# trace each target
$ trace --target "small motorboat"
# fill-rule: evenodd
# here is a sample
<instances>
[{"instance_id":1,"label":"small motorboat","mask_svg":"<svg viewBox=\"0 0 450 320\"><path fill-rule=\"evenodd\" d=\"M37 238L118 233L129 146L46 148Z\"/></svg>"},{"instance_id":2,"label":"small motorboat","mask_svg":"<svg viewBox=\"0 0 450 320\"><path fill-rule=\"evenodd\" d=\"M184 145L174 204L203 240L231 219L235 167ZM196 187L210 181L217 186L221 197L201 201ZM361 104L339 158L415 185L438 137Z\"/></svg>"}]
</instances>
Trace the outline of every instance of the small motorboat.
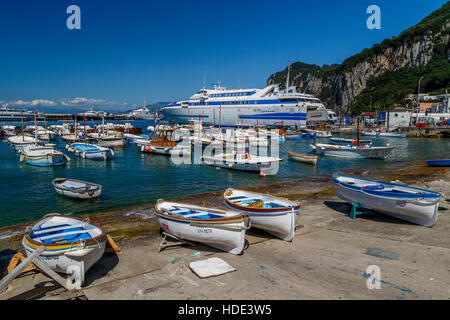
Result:
<instances>
[{"instance_id":1,"label":"small motorboat","mask_svg":"<svg viewBox=\"0 0 450 320\"><path fill-rule=\"evenodd\" d=\"M320 155L331 156L343 158L354 159L380 159L384 160L391 155L395 147L394 146L390 146L350 145L337 145L320 143L316 143L311 146L315 152Z\"/></svg>"},{"instance_id":2,"label":"small motorboat","mask_svg":"<svg viewBox=\"0 0 450 320\"><path fill-rule=\"evenodd\" d=\"M45 167L56 166L60 166L65 164L70 158L63 153L50 146L28 145L24 146L21 152L20 161L35 166Z\"/></svg>"},{"instance_id":3,"label":"small motorboat","mask_svg":"<svg viewBox=\"0 0 450 320\"><path fill-rule=\"evenodd\" d=\"M367 131L360 134L363 136L367 136L386 137L392 137L401 138L405 138L407 134L407 132L383 132L371 131Z\"/></svg>"},{"instance_id":4,"label":"small motorboat","mask_svg":"<svg viewBox=\"0 0 450 320\"><path fill-rule=\"evenodd\" d=\"M317 163L318 156L314 155L310 155L301 153L291 152L293 151L288 151L289 157L289 159L300 162L307 163L311 164L316 165Z\"/></svg>"},{"instance_id":5,"label":"small motorboat","mask_svg":"<svg viewBox=\"0 0 450 320\"><path fill-rule=\"evenodd\" d=\"M16 151L21 152L24 148L26 146L33 145L39 143L40 141L30 134L26 133L22 133L14 136L10 136L6 139L8 143L13 146Z\"/></svg>"},{"instance_id":6,"label":"small motorboat","mask_svg":"<svg viewBox=\"0 0 450 320\"><path fill-rule=\"evenodd\" d=\"M85 274L93 264L95 264L102 256L104 252L107 239L107 236L101 228L85 220L56 214L52 214L46 216L33 225L31 229L27 232L22 241L23 246L27 255L31 255L35 250L41 246L45 247L44 252L38 257L44 262L54 271L69 274L76 285L80 286L84 283Z\"/></svg>"},{"instance_id":7,"label":"small motorboat","mask_svg":"<svg viewBox=\"0 0 450 320\"><path fill-rule=\"evenodd\" d=\"M440 196L438 192L398 184L333 174L333 179L335 186L336 195L341 199L364 208L390 215L397 218L416 224L428 227L432 226L436 223Z\"/></svg>"},{"instance_id":8,"label":"small motorboat","mask_svg":"<svg viewBox=\"0 0 450 320\"><path fill-rule=\"evenodd\" d=\"M278 172L278 168L279 162L283 160L279 157L257 156L246 153L247 152L241 153L234 151L233 152L216 154L217 155L204 156L200 159L204 164L219 167L230 169L238 170L249 171L261 172L266 175L274 175Z\"/></svg>"},{"instance_id":9,"label":"small motorboat","mask_svg":"<svg viewBox=\"0 0 450 320\"><path fill-rule=\"evenodd\" d=\"M428 166L432 166L443 167L450 166L450 159L438 159L434 160L428 160L426 161Z\"/></svg>"},{"instance_id":10,"label":"small motorboat","mask_svg":"<svg viewBox=\"0 0 450 320\"><path fill-rule=\"evenodd\" d=\"M72 179L61 178L57 178L52 181L52 183L57 193L68 197L82 199L91 199L100 196L102 189L101 185L83 181Z\"/></svg>"},{"instance_id":11,"label":"small motorboat","mask_svg":"<svg viewBox=\"0 0 450 320\"><path fill-rule=\"evenodd\" d=\"M114 155L114 151L109 148L99 146L91 144L85 143L75 143L68 145L66 145L66 149L71 152L76 153L74 154L83 158L95 160L106 160L112 158Z\"/></svg>"},{"instance_id":12,"label":"small motorboat","mask_svg":"<svg viewBox=\"0 0 450 320\"><path fill-rule=\"evenodd\" d=\"M270 195L229 188L224 192L225 204L232 209L242 211L247 213L251 221L251 226L262 229L274 235L283 240L292 241L294 237L295 226L299 216L300 206L298 202L276 197Z\"/></svg>"},{"instance_id":13,"label":"small motorboat","mask_svg":"<svg viewBox=\"0 0 450 320\"><path fill-rule=\"evenodd\" d=\"M250 219L245 213L229 210L172 202L167 202L160 199L156 203L155 207L157 219L163 230L170 234L182 239L200 242L212 247L234 254L240 254L243 250L245 242L245 236L246 230L250 228Z\"/></svg>"}]
</instances>

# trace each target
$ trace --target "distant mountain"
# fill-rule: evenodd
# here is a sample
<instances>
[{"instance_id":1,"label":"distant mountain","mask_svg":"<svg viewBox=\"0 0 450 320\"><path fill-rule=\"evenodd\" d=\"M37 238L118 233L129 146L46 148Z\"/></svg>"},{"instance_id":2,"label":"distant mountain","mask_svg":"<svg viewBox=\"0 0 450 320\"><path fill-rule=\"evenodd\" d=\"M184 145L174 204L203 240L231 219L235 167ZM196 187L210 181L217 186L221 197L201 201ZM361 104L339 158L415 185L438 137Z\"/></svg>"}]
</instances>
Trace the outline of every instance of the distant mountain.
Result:
<instances>
[{"instance_id":1,"label":"distant mountain","mask_svg":"<svg viewBox=\"0 0 450 320\"><path fill-rule=\"evenodd\" d=\"M291 65L290 85L295 85L299 92L304 92L316 95L329 107L339 111L355 113L369 110L370 105L380 110L402 103L407 94L416 93L419 80L423 75L421 86L421 92L444 91L450 80L450 49L449 45L450 33L450 2L448 2L425 18L419 23L403 32L399 36L388 39L346 59L342 64L328 65L321 66L297 62ZM287 73L287 69L271 75L268 79L267 84L279 84L282 89L285 85Z\"/></svg>"}]
</instances>

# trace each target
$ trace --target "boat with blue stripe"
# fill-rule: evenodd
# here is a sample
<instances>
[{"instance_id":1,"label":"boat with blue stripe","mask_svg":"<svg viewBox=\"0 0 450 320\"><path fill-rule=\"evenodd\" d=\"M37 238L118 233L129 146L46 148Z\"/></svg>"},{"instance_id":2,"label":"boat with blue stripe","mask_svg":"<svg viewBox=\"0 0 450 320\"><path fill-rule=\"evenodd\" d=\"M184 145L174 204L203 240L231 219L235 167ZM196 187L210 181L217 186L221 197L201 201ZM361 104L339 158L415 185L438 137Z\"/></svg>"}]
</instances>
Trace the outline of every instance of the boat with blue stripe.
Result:
<instances>
[{"instance_id":1,"label":"boat with blue stripe","mask_svg":"<svg viewBox=\"0 0 450 320\"><path fill-rule=\"evenodd\" d=\"M210 207L200 206L182 203L168 202L161 199L156 202L155 208L158 221L162 229L166 232L182 239L200 242L212 247L234 254L240 254L243 250L245 243L245 236L246 230L250 228L250 221L247 214L232 210L226 210Z\"/></svg>"},{"instance_id":2,"label":"boat with blue stripe","mask_svg":"<svg viewBox=\"0 0 450 320\"><path fill-rule=\"evenodd\" d=\"M382 213L416 224L428 227L432 226L436 223L437 219L440 196L438 192L433 191L390 182L378 181L334 174L333 179L335 186L336 195L341 199L349 202L359 207Z\"/></svg>"},{"instance_id":3,"label":"boat with blue stripe","mask_svg":"<svg viewBox=\"0 0 450 320\"><path fill-rule=\"evenodd\" d=\"M66 145L66 149L71 152L76 153L74 154L83 158L94 160L108 160L114 156L114 151L109 148L98 146L93 144L83 143L74 143Z\"/></svg>"},{"instance_id":4,"label":"boat with blue stripe","mask_svg":"<svg viewBox=\"0 0 450 320\"><path fill-rule=\"evenodd\" d=\"M445 167L450 166L450 159L438 159L434 160L428 160L426 161L428 166L430 166Z\"/></svg>"},{"instance_id":5,"label":"boat with blue stripe","mask_svg":"<svg viewBox=\"0 0 450 320\"><path fill-rule=\"evenodd\" d=\"M107 239L106 235L100 227L93 224L87 220L55 214L47 215L34 224L21 241L27 255L31 255L35 250L41 246L46 248L40 256L39 254L39 259L43 260L52 270L72 275L74 281L80 285L84 282L85 272L100 259L104 252Z\"/></svg>"},{"instance_id":6,"label":"boat with blue stripe","mask_svg":"<svg viewBox=\"0 0 450 320\"><path fill-rule=\"evenodd\" d=\"M287 199L272 196L272 195L229 188L224 193L224 199L225 203L229 208L247 213L251 221L252 226L262 229L272 234L285 241L293 241L296 223L299 217L300 207L300 203L296 201L291 201Z\"/></svg>"}]
</instances>

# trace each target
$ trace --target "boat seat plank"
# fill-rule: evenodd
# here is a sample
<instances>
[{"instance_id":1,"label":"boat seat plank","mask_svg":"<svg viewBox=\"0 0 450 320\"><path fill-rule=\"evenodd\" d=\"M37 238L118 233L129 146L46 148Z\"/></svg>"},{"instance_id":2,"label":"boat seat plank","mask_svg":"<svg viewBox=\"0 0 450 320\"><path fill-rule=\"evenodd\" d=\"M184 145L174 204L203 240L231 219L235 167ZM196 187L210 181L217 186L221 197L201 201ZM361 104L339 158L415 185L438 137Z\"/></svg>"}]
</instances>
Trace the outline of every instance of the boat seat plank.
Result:
<instances>
[{"instance_id":1,"label":"boat seat plank","mask_svg":"<svg viewBox=\"0 0 450 320\"><path fill-rule=\"evenodd\" d=\"M229 197L228 200L235 200L248 198L244 196L236 196L234 197Z\"/></svg>"},{"instance_id":2,"label":"boat seat plank","mask_svg":"<svg viewBox=\"0 0 450 320\"><path fill-rule=\"evenodd\" d=\"M48 230L55 228L66 226L70 226L69 224L65 223L63 224L58 224L52 225L45 227L41 227L37 230L35 231Z\"/></svg>"},{"instance_id":3,"label":"boat seat plank","mask_svg":"<svg viewBox=\"0 0 450 320\"><path fill-rule=\"evenodd\" d=\"M76 224L74 225L67 225L55 228L53 228L50 230L48 229L44 230L40 229L40 230L33 231L33 234L36 235L51 232L63 230L67 229L74 228L82 227L84 225L82 224Z\"/></svg>"},{"instance_id":4,"label":"boat seat plank","mask_svg":"<svg viewBox=\"0 0 450 320\"><path fill-rule=\"evenodd\" d=\"M91 237L89 233L89 231L85 230L76 230L78 231L73 231L60 233L47 236L44 236L40 238L35 239L41 241L46 240L57 237L65 237L69 235L80 234L86 233L89 234L89 238Z\"/></svg>"}]
</instances>

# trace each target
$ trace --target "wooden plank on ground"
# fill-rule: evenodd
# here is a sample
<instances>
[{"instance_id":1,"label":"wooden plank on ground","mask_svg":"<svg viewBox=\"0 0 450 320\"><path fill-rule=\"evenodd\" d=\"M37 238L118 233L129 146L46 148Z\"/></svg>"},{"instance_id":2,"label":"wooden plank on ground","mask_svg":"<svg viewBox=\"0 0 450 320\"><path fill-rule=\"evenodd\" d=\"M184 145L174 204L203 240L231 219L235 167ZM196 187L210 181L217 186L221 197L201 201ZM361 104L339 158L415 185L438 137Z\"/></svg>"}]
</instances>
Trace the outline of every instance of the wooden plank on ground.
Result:
<instances>
[{"instance_id":1,"label":"wooden plank on ground","mask_svg":"<svg viewBox=\"0 0 450 320\"><path fill-rule=\"evenodd\" d=\"M122 253L122 251L120 247L116 244L111 236L107 235L107 245L105 251L108 252L114 252L118 255L121 255Z\"/></svg>"},{"instance_id":2,"label":"wooden plank on ground","mask_svg":"<svg viewBox=\"0 0 450 320\"><path fill-rule=\"evenodd\" d=\"M28 257L22 262L13 270L3 278L0 282L0 292L16 277L20 274L21 274L24 269L29 266L30 263L34 262L33 260L45 250L45 246L41 246L37 249Z\"/></svg>"}]
</instances>

